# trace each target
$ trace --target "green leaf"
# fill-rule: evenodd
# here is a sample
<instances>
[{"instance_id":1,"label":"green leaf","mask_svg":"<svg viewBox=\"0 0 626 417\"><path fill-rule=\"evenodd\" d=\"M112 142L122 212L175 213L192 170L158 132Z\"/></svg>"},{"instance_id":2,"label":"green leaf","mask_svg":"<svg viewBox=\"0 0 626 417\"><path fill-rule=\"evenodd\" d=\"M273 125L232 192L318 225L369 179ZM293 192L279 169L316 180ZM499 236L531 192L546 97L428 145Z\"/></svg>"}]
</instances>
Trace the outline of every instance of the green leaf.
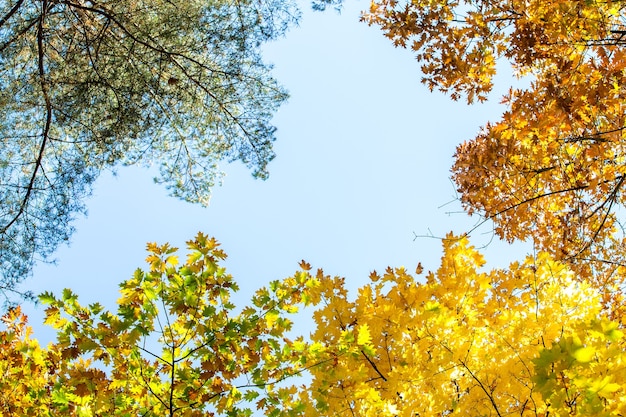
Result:
<instances>
[{"instance_id":1,"label":"green leaf","mask_svg":"<svg viewBox=\"0 0 626 417\"><path fill-rule=\"evenodd\" d=\"M39 299L43 305L49 305L53 304L56 300L56 298L53 293L46 291L39 295Z\"/></svg>"},{"instance_id":2,"label":"green leaf","mask_svg":"<svg viewBox=\"0 0 626 417\"><path fill-rule=\"evenodd\" d=\"M68 405L70 400L69 399L66 392L62 390L56 389L52 391L52 395L51 395L53 403L56 404L63 406L67 406Z\"/></svg>"},{"instance_id":3,"label":"green leaf","mask_svg":"<svg viewBox=\"0 0 626 417\"><path fill-rule=\"evenodd\" d=\"M101 312L102 312L104 308L101 304L96 302L96 303L91 304L88 306L90 311L93 313L91 314L97 315Z\"/></svg>"},{"instance_id":4,"label":"green leaf","mask_svg":"<svg viewBox=\"0 0 626 417\"><path fill-rule=\"evenodd\" d=\"M260 395L259 392L251 390L247 391L246 391L242 398L246 401L251 401L255 399Z\"/></svg>"}]
</instances>

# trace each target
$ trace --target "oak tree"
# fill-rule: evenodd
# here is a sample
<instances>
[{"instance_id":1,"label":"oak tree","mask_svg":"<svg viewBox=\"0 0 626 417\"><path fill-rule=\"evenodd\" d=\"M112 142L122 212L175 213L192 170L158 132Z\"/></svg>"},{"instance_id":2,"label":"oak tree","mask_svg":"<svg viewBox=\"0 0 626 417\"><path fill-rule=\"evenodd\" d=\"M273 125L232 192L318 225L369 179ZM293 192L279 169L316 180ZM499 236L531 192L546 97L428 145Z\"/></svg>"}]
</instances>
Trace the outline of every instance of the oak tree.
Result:
<instances>
[{"instance_id":1,"label":"oak tree","mask_svg":"<svg viewBox=\"0 0 626 417\"><path fill-rule=\"evenodd\" d=\"M626 264L623 208L626 201L624 190L626 168L624 103L626 99L625 77L626 9L623 1L571 0L546 1L476 0L416 0L408 2L395 0L375 0L362 18L370 24L378 25L395 45L412 49L421 65L423 81L428 87L450 93L453 99L464 97L470 102L487 100L497 70L508 63L523 82L514 84L504 99L507 109L500 120L487 124L478 135L457 148L453 174L466 210L493 220L496 234L507 240L529 240L539 250L549 252L604 289L605 304L623 305L621 294L625 278L619 266Z\"/></svg>"},{"instance_id":2,"label":"oak tree","mask_svg":"<svg viewBox=\"0 0 626 417\"><path fill-rule=\"evenodd\" d=\"M220 263L227 257L214 239L199 234L187 244L190 250L184 263L180 266L176 249L166 245L149 244L148 270L138 269L132 277L121 284L117 311L110 311L98 303L81 305L76 294L67 288L60 297L46 292L40 297L47 306L45 323L57 330L56 340L44 348L34 338L19 307L7 313L3 320L7 327L0 335L0 414L16 416L64 415L71 416L176 416L251 415L252 410L261 409L268 415L278 415L286 409L298 410L302 405L284 401L296 389L282 382L287 378L302 373L307 365L302 359L302 348L292 349L293 343L285 337L293 324L289 316L313 299L307 295L315 280L302 272L258 290L247 307L238 308L233 304L232 295L239 287Z\"/></svg>"},{"instance_id":3,"label":"oak tree","mask_svg":"<svg viewBox=\"0 0 626 417\"><path fill-rule=\"evenodd\" d=\"M47 259L60 242L69 240L75 215L84 210L84 200L101 171L123 164L159 165L158 182L165 183L173 196L207 205L211 188L220 181L219 160L239 160L251 168L255 177L266 178L268 162L273 158L272 144L276 129L269 123L274 111L286 99L286 93L271 76L270 67L261 60L260 45L283 34L297 19L297 9L292 1L228 0L130 0L0 0L0 204L0 286L8 291L27 275L35 259Z\"/></svg>"}]
</instances>

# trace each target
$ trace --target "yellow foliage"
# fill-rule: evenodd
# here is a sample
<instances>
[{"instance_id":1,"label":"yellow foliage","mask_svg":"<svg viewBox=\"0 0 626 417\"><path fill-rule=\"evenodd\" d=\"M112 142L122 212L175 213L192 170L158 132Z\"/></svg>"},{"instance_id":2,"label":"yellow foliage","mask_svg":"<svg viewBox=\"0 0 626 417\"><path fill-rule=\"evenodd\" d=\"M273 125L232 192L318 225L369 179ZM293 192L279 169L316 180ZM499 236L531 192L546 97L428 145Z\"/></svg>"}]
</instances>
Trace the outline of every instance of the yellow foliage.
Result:
<instances>
[{"instance_id":1,"label":"yellow foliage","mask_svg":"<svg viewBox=\"0 0 626 417\"><path fill-rule=\"evenodd\" d=\"M309 394L309 415L354 416L529 415L572 415L580 411L610 414L623 409L626 373L623 339L615 324L602 317L601 295L591 285L579 282L568 266L544 252L503 269L483 272L484 259L465 239L449 236L444 242L444 253L439 270L428 274L426 282L420 283L403 269L388 269L383 282L375 280L361 289L353 303L344 298L329 298L315 314L322 318L312 338L327 347L310 361L318 364L311 368L313 383L304 388ZM578 398L575 406L567 399Z\"/></svg>"}]
</instances>

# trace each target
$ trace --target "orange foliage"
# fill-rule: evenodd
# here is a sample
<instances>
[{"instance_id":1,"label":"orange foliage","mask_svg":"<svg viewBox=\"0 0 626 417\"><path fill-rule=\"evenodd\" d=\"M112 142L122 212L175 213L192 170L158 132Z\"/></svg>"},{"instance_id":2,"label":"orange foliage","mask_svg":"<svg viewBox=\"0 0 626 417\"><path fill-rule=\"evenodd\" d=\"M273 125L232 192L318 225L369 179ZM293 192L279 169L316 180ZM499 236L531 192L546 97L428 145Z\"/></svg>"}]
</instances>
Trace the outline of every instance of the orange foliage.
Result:
<instances>
[{"instance_id":1,"label":"orange foliage","mask_svg":"<svg viewBox=\"0 0 626 417\"><path fill-rule=\"evenodd\" d=\"M488 124L476 138L467 141L458 147L453 172L465 209L494 221L496 234L507 240L531 240L538 250L550 252L556 259L566 262L584 279L592 281L603 293L605 306L614 310L623 308L622 292L626 275L626 242L619 214L625 205L626 157L625 114L626 90L626 42L625 5L622 1L574 0L543 1L487 0L462 1L446 0L416 0L406 3L395 0L375 0L363 18L369 23L379 25L394 44L415 49L427 85L450 93L455 100L464 94L469 101L487 99L498 64L508 60L519 76L527 76L531 81L529 88L512 88L503 100L508 108L499 121Z\"/></svg>"}]
</instances>

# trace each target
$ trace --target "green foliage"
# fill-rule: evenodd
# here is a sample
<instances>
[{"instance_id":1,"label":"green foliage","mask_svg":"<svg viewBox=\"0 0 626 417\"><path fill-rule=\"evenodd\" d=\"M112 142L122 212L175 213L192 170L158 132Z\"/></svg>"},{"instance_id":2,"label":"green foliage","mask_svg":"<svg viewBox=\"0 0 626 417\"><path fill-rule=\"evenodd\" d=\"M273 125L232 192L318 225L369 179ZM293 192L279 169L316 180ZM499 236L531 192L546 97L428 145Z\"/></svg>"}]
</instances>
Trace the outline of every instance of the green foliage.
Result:
<instances>
[{"instance_id":1,"label":"green foliage","mask_svg":"<svg viewBox=\"0 0 626 417\"><path fill-rule=\"evenodd\" d=\"M301 353L289 348L285 333L292 327L288 315L296 311L310 282L289 278L257 291L252 305L238 311L230 299L238 286L219 263L227 257L214 240L200 234L188 244L190 252L185 263L179 266L175 248L165 245L149 244L148 270L138 269L132 277L121 284L117 312L107 310L97 303L83 306L72 291L64 290L60 297L45 292L40 298L46 305L46 323L57 330L57 340L44 349L30 337L25 318L17 308L3 318L9 329L0 333L0 369L5 377L0 384L0 412L4 415L46 414L87 416L98 415L154 415L209 416L215 413L228 416L251 415L253 410L261 409L269 415L280 415L293 407L283 401L292 389L280 384L284 379L303 370Z\"/></svg>"},{"instance_id":2,"label":"green foliage","mask_svg":"<svg viewBox=\"0 0 626 417\"><path fill-rule=\"evenodd\" d=\"M270 75L270 67L260 59L261 43L280 37L298 18L294 2L243 0L149 0L62 1L4 0L0 2L0 156L0 285L9 291L28 274L35 258L46 258L72 234L71 220L84 209L83 203L100 171L122 164L157 164L161 173L155 181L165 183L173 196L208 205L211 188L220 181L219 160L241 160L260 178L268 176L267 165L273 157L272 145L276 129L269 123L274 111L286 98L286 93Z\"/></svg>"}]
</instances>

